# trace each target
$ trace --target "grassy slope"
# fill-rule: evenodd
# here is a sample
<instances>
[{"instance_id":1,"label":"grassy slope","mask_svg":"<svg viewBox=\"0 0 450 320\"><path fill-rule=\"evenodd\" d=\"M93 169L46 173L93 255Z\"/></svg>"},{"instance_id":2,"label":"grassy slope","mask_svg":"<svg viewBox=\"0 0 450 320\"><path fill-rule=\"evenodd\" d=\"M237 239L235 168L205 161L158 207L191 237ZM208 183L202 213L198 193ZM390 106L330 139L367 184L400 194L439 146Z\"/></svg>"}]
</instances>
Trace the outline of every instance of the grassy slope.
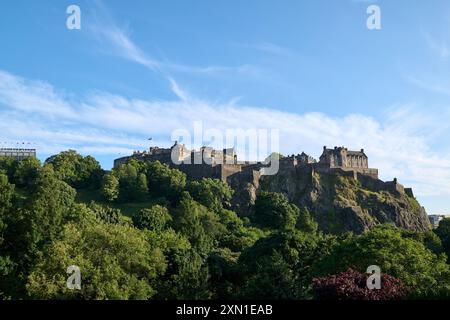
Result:
<instances>
[{"instance_id":1,"label":"grassy slope","mask_svg":"<svg viewBox=\"0 0 450 320\"><path fill-rule=\"evenodd\" d=\"M158 203L158 199L154 198L149 195L140 201L136 201L129 203L114 203L106 202L100 194L99 190L83 189L78 189L76 201L80 203L85 203L87 204L93 201L100 204L106 205L112 208L120 209L123 214L127 216L131 217L136 214L141 210L145 208L149 208L154 205Z\"/></svg>"}]
</instances>

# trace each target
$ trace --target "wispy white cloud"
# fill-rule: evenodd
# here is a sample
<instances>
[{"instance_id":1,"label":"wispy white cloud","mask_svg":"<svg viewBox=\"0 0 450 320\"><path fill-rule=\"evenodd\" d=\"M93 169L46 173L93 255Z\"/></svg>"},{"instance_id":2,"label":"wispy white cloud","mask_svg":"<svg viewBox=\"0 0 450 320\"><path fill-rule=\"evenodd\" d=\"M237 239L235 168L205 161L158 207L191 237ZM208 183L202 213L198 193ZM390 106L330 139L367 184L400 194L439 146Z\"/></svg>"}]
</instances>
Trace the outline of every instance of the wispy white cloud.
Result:
<instances>
[{"instance_id":1,"label":"wispy white cloud","mask_svg":"<svg viewBox=\"0 0 450 320\"><path fill-rule=\"evenodd\" d=\"M0 70L0 100L9 105L14 107L18 110L24 112L36 111L44 113L50 116L64 116L64 118L73 118L75 114L63 97L55 94L52 87L45 83L40 81L29 81L20 77L16 77ZM27 91L26 95L21 93Z\"/></svg>"},{"instance_id":2,"label":"wispy white cloud","mask_svg":"<svg viewBox=\"0 0 450 320\"><path fill-rule=\"evenodd\" d=\"M450 195L450 155L433 145L437 135L450 134L449 126L445 122L450 114L433 114L413 106L394 106L386 111L386 117L381 120L359 114L351 114L341 117L333 117L320 113L310 113L300 114L283 112L262 107L239 105L237 101L230 103L217 103L198 98L185 91L172 79L171 87L178 99L158 101L131 99L107 93L97 93L77 100L69 99L50 85L41 81L30 81L1 70L0 75L0 130L4 141L34 141L39 143L38 148L40 152L51 153L70 148L75 148L94 155L105 154L113 156L129 153L134 149L143 148L144 141L150 136L155 137L156 142L166 146L170 144L170 135L176 128L192 129L193 121L201 121L205 129L212 128L223 131L237 128L248 129L263 128L280 130L281 151L286 154L297 153L303 150L318 158L323 146L344 145L353 149L365 148L370 158L371 165L380 169L381 177L385 179L399 178L404 183L413 187L419 195Z\"/></svg>"},{"instance_id":3,"label":"wispy white cloud","mask_svg":"<svg viewBox=\"0 0 450 320\"><path fill-rule=\"evenodd\" d=\"M419 78L415 76L408 75L403 78L408 82L422 89L432 92L444 95L450 95L450 85L447 86L442 84L442 80L438 83L428 80L424 80Z\"/></svg>"},{"instance_id":4,"label":"wispy white cloud","mask_svg":"<svg viewBox=\"0 0 450 320\"><path fill-rule=\"evenodd\" d=\"M243 73L249 70L251 71L257 67L246 64L235 66L209 65L210 66L197 66L182 64L166 59L159 59L144 52L132 39L130 31L125 28L121 27L117 24L103 1L98 0L93 2L93 8L95 13L93 19L86 24L89 31L96 39L108 48L107 51L120 57L139 64L148 68L153 71L158 71L167 74L174 72L204 75L212 75L232 72Z\"/></svg>"},{"instance_id":5,"label":"wispy white cloud","mask_svg":"<svg viewBox=\"0 0 450 320\"><path fill-rule=\"evenodd\" d=\"M422 29L421 34L425 41L428 47L434 55L444 60L447 60L450 56L450 46L448 41L444 38L438 39L429 33L429 32L423 30Z\"/></svg>"},{"instance_id":6,"label":"wispy white cloud","mask_svg":"<svg viewBox=\"0 0 450 320\"><path fill-rule=\"evenodd\" d=\"M255 72L256 67L248 64L233 66L209 65L211 66L199 66L185 65L165 60L159 60L148 55L132 40L129 34L127 34L125 30L118 28L115 24L107 27L101 26L91 26L91 29L96 33L97 37L102 37L103 42L105 39L111 46L112 52L113 52L120 57L139 64L153 71L158 71L167 74L172 72L177 73L184 73L202 75L214 75L228 73L237 73L242 74Z\"/></svg>"},{"instance_id":7,"label":"wispy white cloud","mask_svg":"<svg viewBox=\"0 0 450 320\"><path fill-rule=\"evenodd\" d=\"M236 46L255 50L269 54L284 57L291 57L295 55L293 51L290 49L286 47L270 42L259 42L261 43L245 44L241 44L243 43L236 44Z\"/></svg>"},{"instance_id":8,"label":"wispy white cloud","mask_svg":"<svg viewBox=\"0 0 450 320\"><path fill-rule=\"evenodd\" d=\"M169 78L170 83L172 92L174 92L178 98L185 102L189 100L190 98L188 94L183 90L181 89L173 78Z\"/></svg>"},{"instance_id":9,"label":"wispy white cloud","mask_svg":"<svg viewBox=\"0 0 450 320\"><path fill-rule=\"evenodd\" d=\"M115 50L121 57L125 58L149 68L149 69L154 70L161 66L160 62L146 55L130 38L124 31L120 29L115 26L109 27L97 28L95 29L98 34L104 36L112 45Z\"/></svg>"}]
</instances>

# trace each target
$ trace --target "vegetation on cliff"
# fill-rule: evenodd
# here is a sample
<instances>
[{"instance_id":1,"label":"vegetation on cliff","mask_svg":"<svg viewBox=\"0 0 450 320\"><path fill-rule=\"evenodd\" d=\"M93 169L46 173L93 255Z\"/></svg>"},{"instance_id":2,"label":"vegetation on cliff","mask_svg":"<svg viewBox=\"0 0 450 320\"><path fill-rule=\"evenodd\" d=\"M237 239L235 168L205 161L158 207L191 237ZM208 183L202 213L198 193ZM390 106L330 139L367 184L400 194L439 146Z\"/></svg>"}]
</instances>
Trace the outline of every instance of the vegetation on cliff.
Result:
<instances>
[{"instance_id":1,"label":"vegetation on cliff","mask_svg":"<svg viewBox=\"0 0 450 320\"><path fill-rule=\"evenodd\" d=\"M398 192L376 186L384 183L366 177L363 181L343 174L311 171L306 168L291 168L280 172L275 176L269 176L261 178L261 189L265 191L282 192L293 203L302 208L308 208L311 213L319 224L319 229L327 233L338 234L347 231L362 233L379 224L392 223L400 227L417 231L425 231L431 228L426 214L415 198L404 192Z\"/></svg>"}]
</instances>

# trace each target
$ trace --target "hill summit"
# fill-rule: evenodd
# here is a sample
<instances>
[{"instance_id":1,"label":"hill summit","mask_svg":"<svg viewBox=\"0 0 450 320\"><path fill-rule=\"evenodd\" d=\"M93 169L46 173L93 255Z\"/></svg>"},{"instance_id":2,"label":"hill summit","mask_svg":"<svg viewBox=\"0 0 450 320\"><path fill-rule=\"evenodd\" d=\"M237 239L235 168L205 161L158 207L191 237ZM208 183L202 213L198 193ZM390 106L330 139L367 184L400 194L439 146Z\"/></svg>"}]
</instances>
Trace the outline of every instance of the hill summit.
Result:
<instances>
[{"instance_id":1,"label":"hill summit","mask_svg":"<svg viewBox=\"0 0 450 320\"><path fill-rule=\"evenodd\" d=\"M391 223L410 230L421 231L431 229L425 210L417 201L411 188L406 188L398 182L396 178L391 181L381 181L378 176L378 169L369 168L369 160L364 150L352 151L344 147L324 148L319 161L304 153L279 158L279 169L276 175L264 175L263 170L272 163L238 161L235 149L215 150L205 146L198 150L190 150L177 142L170 148L151 147L149 151L140 152L136 151L133 155L115 160L115 167L125 163L132 158L145 161L159 161L184 172L190 180L198 180L204 178L212 178L219 179L229 184L235 192L232 203L232 208L242 216L250 215L256 198L261 191L267 191L281 193L300 208L309 210L319 225L319 229L328 233L337 233L349 231L361 233L378 224Z\"/></svg>"}]
</instances>

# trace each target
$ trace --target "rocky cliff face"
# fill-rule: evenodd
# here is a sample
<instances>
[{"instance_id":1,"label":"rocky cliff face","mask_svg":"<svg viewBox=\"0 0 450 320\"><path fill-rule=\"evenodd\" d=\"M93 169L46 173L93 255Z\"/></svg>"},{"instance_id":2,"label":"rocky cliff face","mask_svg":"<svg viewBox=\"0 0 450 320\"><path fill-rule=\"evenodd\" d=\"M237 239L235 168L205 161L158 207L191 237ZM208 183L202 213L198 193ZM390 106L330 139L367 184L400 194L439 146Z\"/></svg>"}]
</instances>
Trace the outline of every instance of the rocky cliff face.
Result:
<instances>
[{"instance_id":1,"label":"rocky cliff face","mask_svg":"<svg viewBox=\"0 0 450 320\"><path fill-rule=\"evenodd\" d=\"M352 177L336 173L317 172L310 166L296 166L298 167L283 168L277 175L259 177L257 171L250 171L232 178L229 183L236 191L234 199L234 206L237 211L244 215L249 213L259 190L284 193L291 202L301 208L306 207L314 216L319 225L319 229L328 233L338 233L349 231L356 233L361 233L378 224L387 223L393 223L397 226L412 230L421 231L428 230L430 225L426 212L412 195L405 193L402 189L398 190L386 187L382 181L366 177L356 180Z\"/></svg>"}]
</instances>

